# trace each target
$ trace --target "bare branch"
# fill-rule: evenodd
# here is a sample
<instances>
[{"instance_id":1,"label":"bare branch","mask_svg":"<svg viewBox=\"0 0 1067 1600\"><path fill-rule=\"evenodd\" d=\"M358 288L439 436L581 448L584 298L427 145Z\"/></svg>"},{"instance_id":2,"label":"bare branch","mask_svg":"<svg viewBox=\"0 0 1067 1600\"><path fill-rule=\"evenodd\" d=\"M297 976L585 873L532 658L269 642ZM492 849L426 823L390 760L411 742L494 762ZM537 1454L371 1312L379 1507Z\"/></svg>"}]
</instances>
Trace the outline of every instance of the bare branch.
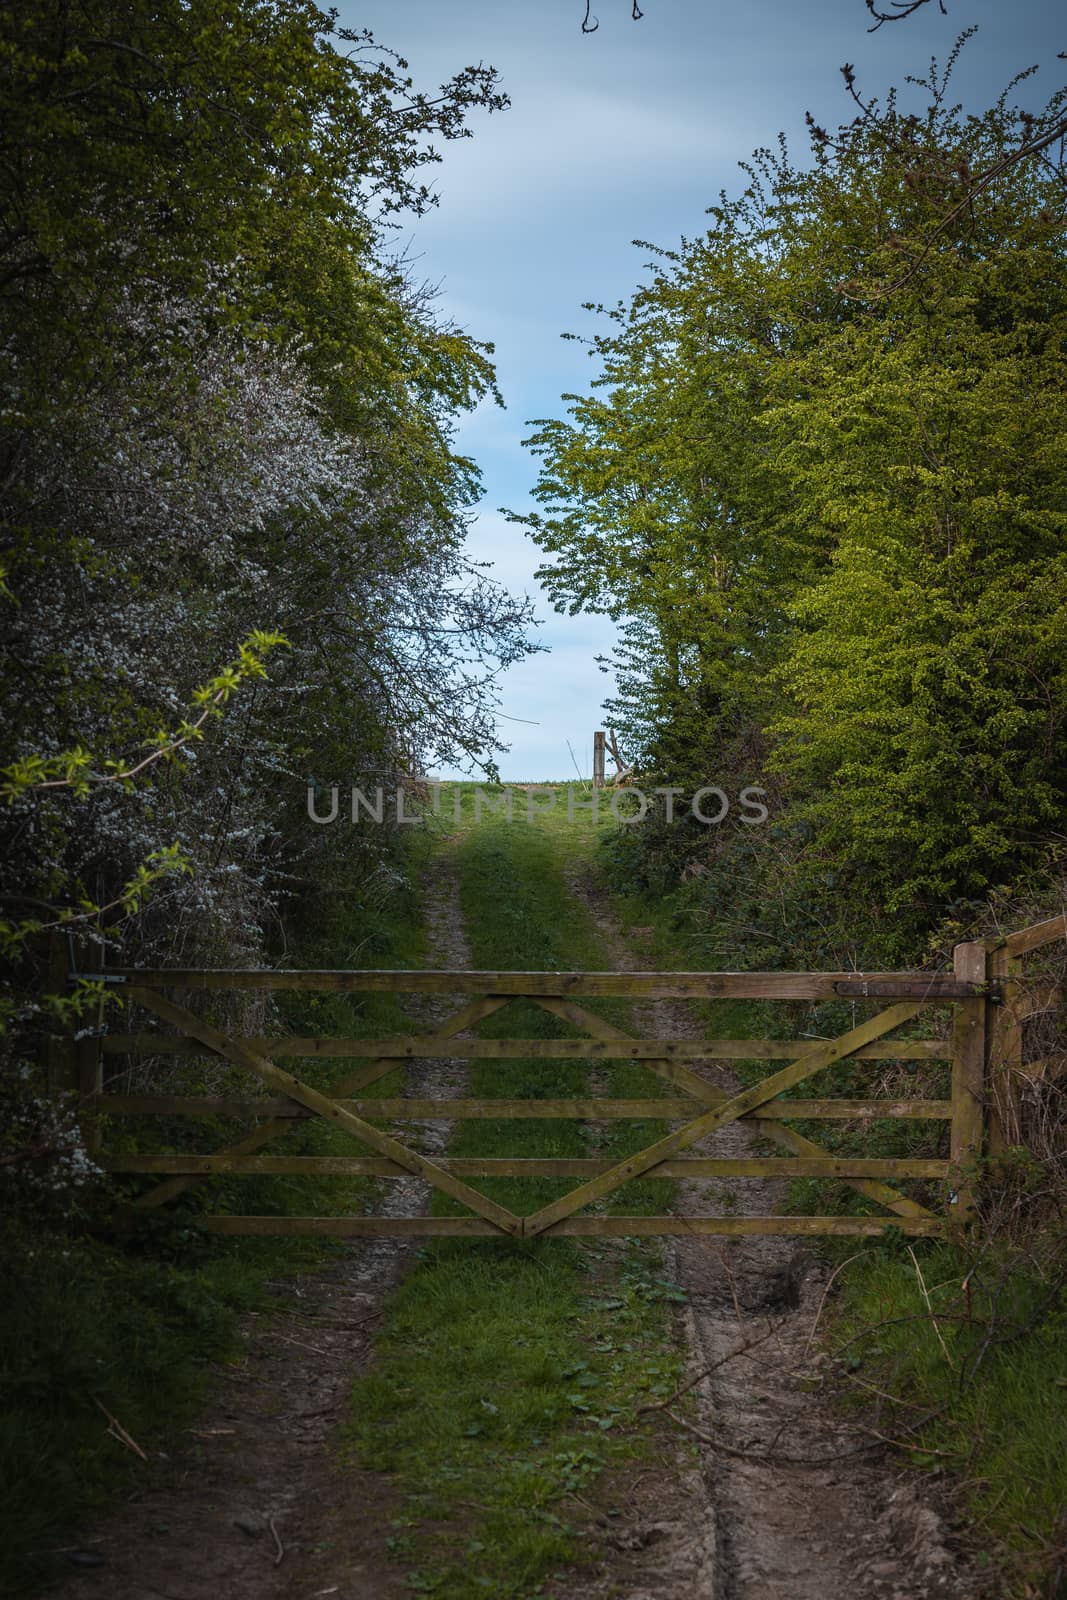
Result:
<instances>
[{"instance_id":1,"label":"bare branch","mask_svg":"<svg viewBox=\"0 0 1067 1600\"><path fill-rule=\"evenodd\" d=\"M975 197L986 189L1007 170L1032 156L1039 154L1057 141L1067 137L1067 118L1063 118L1047 133L1039 138L1025 143L996 162L983 173L971 178L962 199L944 215L927 237L919 255L906 272L884 289L861 294L850 292L847 286L839 286L839 291L848 299L881 301L903 288L916 276L936 242L972 203Z\"/></svg>"},{"instance_id":2,"label":"bare branch","mask_svg":"<svg viewBox=\"0 0 1067 1600\"><path fill-rule=\"evenodd\" d=\"M874 25L867 32L876 32L884 23L902 20L929 4L931 0L889 0L893 8L890 12L879 11L874 0L865 0L866 7L871 16L876 19ZM938 0L938 6L942 15L949 15L943 0Z\"/></svg>"}]
</instances>

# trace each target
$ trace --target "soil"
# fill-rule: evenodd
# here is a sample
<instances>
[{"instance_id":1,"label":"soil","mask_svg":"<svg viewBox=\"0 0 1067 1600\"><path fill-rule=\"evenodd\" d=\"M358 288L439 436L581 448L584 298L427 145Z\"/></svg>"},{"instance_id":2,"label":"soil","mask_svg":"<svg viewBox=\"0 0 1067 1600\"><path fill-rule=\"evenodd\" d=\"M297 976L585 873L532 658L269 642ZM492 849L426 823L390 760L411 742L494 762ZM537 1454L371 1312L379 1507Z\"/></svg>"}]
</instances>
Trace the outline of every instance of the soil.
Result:
<instances>
[{"instance_id":1,"label":"soil","mask_svg":"<svg viewBox=\"0 0 1067 1600\"><path fill-rule=\"evenodd\" d=\"M633 1571L629 1587L612 1588L607 1572L601 1592L638 1600L917 1600L974 1600L983 1590L952 1530L951 1515L930 1492L929 1482L891 1469L888 1447L870 1434L870 1421L846 1422L834 1400L825 1355L813 1333L830 1274L823 1263L791 1239L694 1237L666 1240L671 1276L688 1294L685 1328L691 1378L709 1374L692 1389L698 1405L678 1422L679 1434L697 1445L703 1508L699 1521L693 1514L691 1481L675 1514L656 1507L655 1537L645 1547L644 1572ZM782 1186L762 1180L708 1180L681 1184L674 1210L695 1215L767 1215L780 1208ZM619 970L647 969L638 938L624 939L607 898L586 878L574 879L573 890L593 911L610 965ZM658 1001L635 1007L636 1030L649 1038L694 1038L704 1031L686 1002ZM733 1123L695 1146L693 1153L724 1156L749 1154L749 1131ZM709 1082L730 1090L740 1087L720 1062L695 1064Z\"/></svg>"},{"instance_id":2,"label":"soil","mask_svg":"<svg viewBox=\"0 0 1067 1600\"><path fill-rule=\"evenodd\" d=\"M183 1449L151 1454L142 1486L99 1525L85 1546L63 1552L60 1559L79 1567L48 1593L60 1600L310 1600L317 1595L346 1600L398 1600L410 1592L386 1546L391 1520L405 1508L394 1499L387 1476L340 1463L337 1443L350 1387L370 1361L375 1327L388 1296L416 1248L416 1241L394 1239L352 1240L335 1266L296 1281L276 1284L276 1306L244 1321L240 1356L212 1372L208 1410ZM424 885L430 965L457 971L470 966L455 879L443 862ZM409 1063L405 1095L448 1099L463 1091L464 1065L448 1059ZM382 1181L381 1214L414 1215L428 1208L428 1187L419 1181ZM461 1004L464 997L434 996L411 1001L415 1022L432 1026ZM410 1123L404 1127L426 1154L444 1147L450 1125Z\"/></svg>"},{"instance_id":3,"label":"soil","mask_svg":"<svg viewBox=\"0 0 1067 1600\"><path fill-rule=\"evenodd\" d=\"M885 1447L827 1401L827 1364L812 1331L826 1286L826 1267L788 1238L713 1239L666 1240L667 1270L689 1295L682 1326L696 1405L649 1419L655 1444L650 1458L566 1506L603 1553L597 1565L551 1588L553 1600L962 1600L981 1593L928 1486L892 1470ZM410 1592L386 1545L391 1519L401 1511L386 1476L340 1463L337 1441L350 1385L371 1360L375 1325L414 1248L407 1240L359 1240L328 1271L277 1286L276 1305L244 1322L241 1356L214 1372L208 1409L183 1448L151 1456L141 1488L99 1525L90 1541L63 1559L100 1559L102 1565L74 1570L50 1594L69 1600L397 1600ZM455 881L441 863L427 889L431 965L458 970L469 965ZM753 1214L776 1208L773 1184L708 1180L678 1196L677 1210ZM594 911L610 964L624 971L644 967L639 941L624 939L607 900L588 881L575 879L574 890ZM698 1037L700 1025L685 1003L658 1002L637 1008L639 1031L653 1037ZM465 1071L458 1061L412 1063L407 1093L445 1097L462 1092ZM384 1214L415 1214L427 1207L424 1185L383 1183ZM696 1147L703 1153L743 1153L748 1132L735 1124ZM460 1001L440 996L422 1004L418 1020L431 1024ZM422 1149L439 1150L449 1137L447 1124L422 1128ZM727 1071L705 1064L708 1080L733 1087Z\"/></svg>"}]
</instances>

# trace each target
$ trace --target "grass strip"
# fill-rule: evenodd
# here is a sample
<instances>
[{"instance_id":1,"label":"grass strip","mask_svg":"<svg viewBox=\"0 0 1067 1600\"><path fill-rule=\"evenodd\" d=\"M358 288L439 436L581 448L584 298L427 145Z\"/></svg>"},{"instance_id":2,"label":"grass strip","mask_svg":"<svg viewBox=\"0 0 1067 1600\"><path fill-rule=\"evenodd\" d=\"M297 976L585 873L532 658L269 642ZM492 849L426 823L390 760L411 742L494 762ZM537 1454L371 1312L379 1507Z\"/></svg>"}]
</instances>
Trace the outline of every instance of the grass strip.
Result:
<instances>
[{"instance_id":1,"label":"grass strip","mask_svg":"<svg viewBox=\"0 0 1067 1600\"><path fill-rule=\"evenodd\" d=\"M459 1600L488 1593L533 1600L561 1567L596 1560L603 1533L588 1513L589 1497L607 1496L600 1508L610 1526L613 1477L604 1474L656 1454L664 1445L628 1421L637 1403L672 1392L681 1368L671 1322L681 1292L664 1278L661 1252L654 1244L541 1239L529 1243L445 1241L429 1245L390 1302L372 1370L354 1386L346 1445L362 1465L391 1473L407 1500L390 1542L413 1591ZM597 834L588 820L568 822L564 806L533 820L472 819L470 791L459 791L464 830L453 846L473 968L529 970L595 969L606 965L595 925L574 894L573 873L588 870ZM590 1132L577 1123L534 1119L458 1123L449 1153L466 1156L579 1156L591 1153ZM588 1093L591 1075L587 1062L472 1061L469 1092L480 1097L566 1097ZM574 1030L525 1001L492 1016L478 1030L486 1037L566 1037ZM566 1180L486 1180L493 1198L525 1214L574 1185ZM600 1092L634 1096L654 1092L659 1080L639 1063L594 1068ZM644 1180L613 1199L613 1209L657 1211L665 1208L664 1181ZM619 1156L648 1144L658 1131L654 1124L623 1124L595 1148ZM622 1027L630 1022L626 1002L597 999L589 1007ZM434 1197L435 1210L455 1210L447 1198ZM452 803L446 792L442 811L451 820Z\"/></svg>"}]
</instances>

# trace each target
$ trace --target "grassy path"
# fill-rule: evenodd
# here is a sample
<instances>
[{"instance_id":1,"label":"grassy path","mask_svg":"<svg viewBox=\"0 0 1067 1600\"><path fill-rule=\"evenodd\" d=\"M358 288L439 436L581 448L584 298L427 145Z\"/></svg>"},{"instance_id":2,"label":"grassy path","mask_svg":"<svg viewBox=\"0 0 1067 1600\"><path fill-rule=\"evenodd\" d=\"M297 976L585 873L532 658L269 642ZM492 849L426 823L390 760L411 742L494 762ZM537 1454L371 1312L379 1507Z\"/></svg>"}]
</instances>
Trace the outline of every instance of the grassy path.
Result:
<instances>
[{"instance_id":1,"label":"grassy path","mask_svg":"<svg viewBox=\"0 0 1067 1600\"><path fill-rule=\"evenodd\" d=\"M626 1484L637 1472L676 1476L679 1449L676 1440L633 1420L636 1405L670 1392L678 1380L682 1360L674 1321L682 1292L665 1279L657 1246L550 1239L530 1243L446 1241L428 1246L391 1301L373 1367L353 1389L347 1444L353 1461L392 1474L408 1505L389 1542L412 1591L457 1600L484 1594L522 1598L568 1592L565 1569L603 1566L608 1543L625 1517ZM608 964L594 920L571 893L569 875L589 858L594 841L592 825L567 824L565 812L528 823L483 820L441 842L454 857L473 968L516 969L594 968ZM576 1123L534 1120L460 1123L449 1149L461 1155L573 1156L589 1153L588 1133ZM470 1092L478 1096L560 1097L585 1093L589 1066L576 1061L471 1063ZM568 1029L538 1008L515 1004L481 1025L483 1035L562 1037ZM485 1187L508 1205L527 1213L568 1185L565 1180L497 1180ZM639 1095L653 1084L648 1069L622 1064L610 1070L613 1093ZM624 1211L660 1209L663 1183L634 1184L615 1204ZM652 1131L649 1125L621 1124L610 1136L613 1152L640 1147ZM601 1014L626 1024L626 1006L609 1000L598 1005Z\"/></svg>"},{"instance_id":2,"label":"grassy path","mask_svg":"<svg viewBox=\"0 0 1067 1600\"><path fill-rule=\"evenodd\" d=\"M539 1240L367 1241L292 1253L280 1240L235 1240L207 1255L197 1280L176 1273L173 1289L251 1297L237 1340L220 1337L211 1412L182 1440L141 1430L151 1406L121 1410L154 1449L133 1501L93 1533L104 1566L70 1578L68 1600L140 1600L145 1592L208 1600L220 1592L253 1600L333 1593L369 1600L425 1594L460 1600L487 1594L521 1600L611 1600L620 1595L688 1600L724 1585L734 1600L886 1600L921 1591L934 1562L939 1597L986 1594L927 1531L931 1490L921 1483L901 1499L871 1444L864 1407L843 1419L832 1402L843 1381L889 1400L902 1375L933 1400L954 1380L955 1323L929 1331L898 1280L913 1265L890 1250L857 1256L836 1321L853 1354L843 1367L812 1350L812 1326L835 1317L821 1296L829 1271L781 1240ZM693 966L664 905L613 900L595 870L596 828L564 806L529 820L475 819L467 791L454 824L448 795L421 888L421 929L412 900L398 928L381 931L372 949L385 964L478 969L648 969ZM655 1094L660 1081L639 1063L570 1060L413 1063L404 1075L408 1093L534 1099ZM430 1149L477 1157L623 1155L657 1138L658 1124L501 1118L403 1126L402 1133ZM944 1460L964 1417L983 1449L995 1432L1026 1478L1005 1488L1041 1524L1063 1478L1062 1430L1017 1426L1033 1397L1007 1382L993 1409L988 1381L973 1391L973 1405L938 1415L936 1435L915 1440L914 1459ZM256 1178L256 1208L374 1210L394 1215L456 1208L422 1184L294 1180L283 1192ZM759 1033L766 1024L751 1008L589 1001L604 1019L650 1038ZM394 996L357 1008L345 997L297 997L285 1021L302 1031L384 1033L433 1020L416 1002L407 1021ZM604 1201L618 1212L727 1211L767 1205L740 1181L713 1180L700 1192L646 1178ZM523 1001L494 1014L478 1031L503 1037L567 1038L568 1026ZM368 964L367 930L322 919L318 964ZM528 1214L571 1185L565 1180L506 1180L484 1185L509 1207ZM185 1316L160 1340L160 1371L179 1337L205 1361L203 1318ZM1046 1344L1059 1326L1043 1328L1044 1423L1052 1421L1063 1355ZM257 1291L272 1272L330 1259L331 1270L277 1285L273 1306ZM890 1303L909 1314L869 1355L863 1342ZM701 1368L705 1377L671 1415L647 1410ZM949 1292L953 1262L928 1254L930 1295ZM248 1208L249 1191L230 1179L217 1198ZM331 1129L310 1128L309 1140L332 1140ZM379 1087L399 1093L400 1069Z\"/></svg>"}]
</instances>

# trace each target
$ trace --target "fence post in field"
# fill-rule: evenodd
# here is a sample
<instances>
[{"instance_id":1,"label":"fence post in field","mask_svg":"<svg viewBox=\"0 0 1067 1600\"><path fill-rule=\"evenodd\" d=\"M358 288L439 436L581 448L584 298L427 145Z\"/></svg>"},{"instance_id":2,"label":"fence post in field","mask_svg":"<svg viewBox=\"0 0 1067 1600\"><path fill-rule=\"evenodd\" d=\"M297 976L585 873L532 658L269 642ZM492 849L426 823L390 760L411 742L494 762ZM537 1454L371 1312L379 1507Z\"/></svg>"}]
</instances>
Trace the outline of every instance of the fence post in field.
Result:
<instances>
[{"instance_id":1,"label":"fence post in field","mask_svg":"<svg viewBox=\"0 0 1067 1600\"><path fill-rule=\"evenodd\" d=\"M988 1150L991 1155L1002 1154L1008 1147L1021 1143L1020 1115L1020 1071L1023 1060L1023 1031L1019 1009L1021 994L1022 958L1014 955L1004 946L990 954L990 978L999 985L1002 1001L991 1009L991 1023L988 1040Z\"/></svg>"},{"instance_id":2,"label":"fence post in field","mask_svg":"<svg viewBox=\"0 0 1067 1600\"><path fill-rule=\"evenodd\" d=\"M956 1001L953 1021L951 1107L951 1163L956 1172L957 1196L955 1213L959 1221L966 1221L973 1215L974 1205L973 1187L966 1170L970 1163L982 1154L986 1096L986 1023L989 1001L982 997ZM957 981L979 984L987 983L987 950L983 941L958 944L954 951L954 974Z\"/></svg>"},{"instance_id":3,"label":"fence post in field","mask_svg":"<svg viewBox=\"0 0 1067 1600\"><path fill-rule=\"evenodd\" d=\"M593 788L604 788L606 780L606 736L603 730L594 731L593 760Z\"/></svg>"}]
</instances>

